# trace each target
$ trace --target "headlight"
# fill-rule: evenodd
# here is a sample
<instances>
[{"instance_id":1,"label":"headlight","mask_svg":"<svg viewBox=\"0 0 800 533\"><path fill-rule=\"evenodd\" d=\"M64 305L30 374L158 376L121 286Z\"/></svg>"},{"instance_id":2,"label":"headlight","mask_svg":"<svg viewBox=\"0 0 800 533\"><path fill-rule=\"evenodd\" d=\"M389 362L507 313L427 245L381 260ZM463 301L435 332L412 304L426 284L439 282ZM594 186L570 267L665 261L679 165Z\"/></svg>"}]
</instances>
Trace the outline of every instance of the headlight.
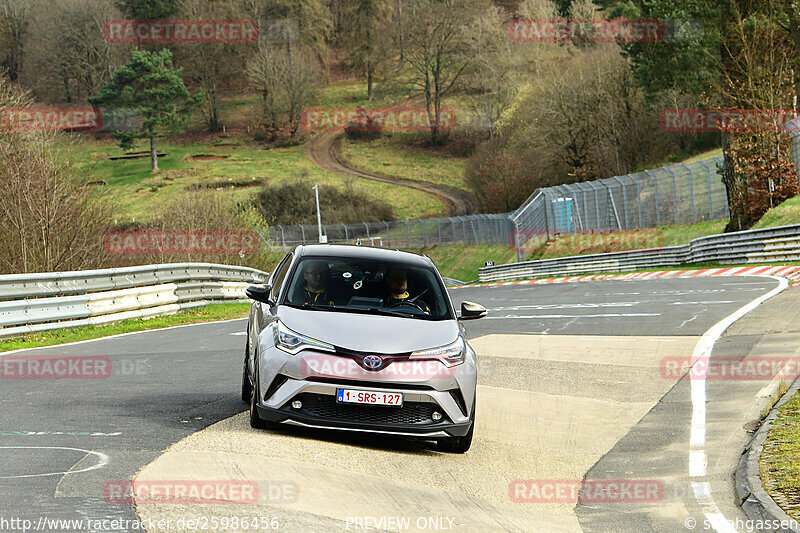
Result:
<instances>
[{"instance_id":1,"label":"headlight","mask_svg":"<svg viewBox=\"0 0 800 533\"><path fill-rule=\"evenodd\" d=\"M453 343L440 347L427 350L413 352L410 356L411 359L439 359L449 366L454 366L463 363L465 360L466 347L463 338L459 336L459 338Z\"/></svg>"},{"instance_id":2,"label":"headlight","mask_svg":"<svg viewBox=\"0 0 800 533\"><path fill-rule=\"evenodd\" d=\"M290 354L294 355L305 349L313 349L332 352L335 352L335 347L329 344L298 333L288 328L282 322L277 321L273 330L274 342L276 347Z\"/></svg>"}]
</instances>

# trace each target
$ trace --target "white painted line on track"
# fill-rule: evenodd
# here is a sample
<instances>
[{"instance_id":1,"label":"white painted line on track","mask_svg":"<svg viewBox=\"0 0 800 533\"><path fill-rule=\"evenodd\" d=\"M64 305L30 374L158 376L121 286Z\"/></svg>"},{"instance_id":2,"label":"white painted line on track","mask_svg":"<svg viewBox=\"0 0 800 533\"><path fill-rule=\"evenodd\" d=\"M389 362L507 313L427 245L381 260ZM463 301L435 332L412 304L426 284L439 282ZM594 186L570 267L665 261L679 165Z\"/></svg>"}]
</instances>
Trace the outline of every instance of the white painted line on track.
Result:
<instances>
[{"instance_id":1,"label":"white painted line on track","mask_svg":"<svg viewBox=\"0 0 800 533\"><path fill-rule=\"evenodd\" d=\"M607 314L593 314L571 315L527 315L523 316L519 315L495 316L488 316L483 319L507 320L512 319L541 319L545 318L550 319L592 318L605 318L628 317L648 317L661 316L661 313L634 313L620 314L611 313Z\"/></svg>"},{"instance_id":2,"label":"white painted line on track","mask_svg":"<svg viewBox=\"0 0 800 533\"><path fill-rule=\"evenodd\" d=\"M733 301L697 301L693 302L672 302L667 305L701 305L722 304L727 304L736 303Z\"/></svg>"},{"instance_id":3,"label":"white painted line on track","mask_svg":"<svg viewBox=\"0 0 800 533\"><path fill-rule=\"evenodd\" d=\"M706 380L702 378L690 379L692 411L689 458L689 475L693 478L703 478L706 474L705 444L706 434ZM710 356L715 343L732 324L767 300L785 290L789 284L787 278L770 276L762 276L778 281L778 287L748 303L707 330L696 345L692 355L690 368L699 362L704 368L708 367ZM710 483L703 481L691 481L696 499L703 509L704 514L714 529L721 533L736 532L720 511L713 498Z\"/></svg>"},{"instance_id":4,"label":"white painted line on track","mask_svg":"<svg viewBox=\"0 0 800 533\"><path fill-rule=\"evenodd\" d=\"M586 303L564 304L546 304L528 305L504 307L492 307L487 310L492 311L509 311L532 310L570 309L577 309L590 308L588 309L607 307L629 307L643 304L643 302L601 302L599 303Z\"/></svg>"},{"instance_id":5,"label":"white painted line on track","mask_svg":"<svg viewBox=\"0 0 800 533\"><path fill-rule=\"evenodd\" d=\"M21 352L54 348L77 345L140 334L152 333L175 329L215 324L220 324L238 321L248 320L248 317L241 317L243 318L229 319L216 321L200 322L192 324L188 324L152 329L130 332L107 336L84 340L67 343L63 343L36 347L19 349L10 351L0 352L0 358L7 355Z\"/></svg>"},{"instance_id":6,"label":"white painted line on track","mask_svg":"<svg viewBox=\"0 0 800 533\"><path fill-rule=\"evenodd\" d=\"M638 339L626 338L621 338L599 337L578 337L579 340L590 341L618 342L636 342Z\"/></svg>"},{"instance_id":7,"label":"white painted line on track","mask_svg":"<svg viewBox=\"0 0 800 533\"><path fill-rule=\"evenodd\" d=\"M66 471L35 474L11 476L0 476L0 479L14 479L42 477L57 475L66 475L86 472L98 469L106 466L109 462L109 456L100 452L68 447L44 446L0 446L0 449L36 449L59 450L66 450L82 452L87 455L92 455L98 458L97 464L91 466L80 470L70 470Z\"/></svg>"}]
</instances>

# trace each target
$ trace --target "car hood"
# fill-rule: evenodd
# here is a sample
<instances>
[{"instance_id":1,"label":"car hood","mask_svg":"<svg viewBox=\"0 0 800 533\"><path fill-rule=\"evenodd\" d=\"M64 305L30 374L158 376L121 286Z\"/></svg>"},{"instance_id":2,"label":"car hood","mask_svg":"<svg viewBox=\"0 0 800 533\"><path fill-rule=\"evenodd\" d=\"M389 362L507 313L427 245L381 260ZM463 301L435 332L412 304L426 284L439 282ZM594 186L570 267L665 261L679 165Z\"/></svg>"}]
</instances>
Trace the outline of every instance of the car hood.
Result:
<instances>
[{"instance_id":1,"label":"car hood","mask_svg":"<svg viewBox=\"0 0 800 533\"><path fill-rule=\"evenodd\" d=\"M457 320L431 321L427 320L355 313L305 310L282 306L278 313L279 319L288 327L297 332L340 347L361 352L374 352L386 354L403 353L439 347L455 341L459 333Z\"/></svg>"}]
</instances>

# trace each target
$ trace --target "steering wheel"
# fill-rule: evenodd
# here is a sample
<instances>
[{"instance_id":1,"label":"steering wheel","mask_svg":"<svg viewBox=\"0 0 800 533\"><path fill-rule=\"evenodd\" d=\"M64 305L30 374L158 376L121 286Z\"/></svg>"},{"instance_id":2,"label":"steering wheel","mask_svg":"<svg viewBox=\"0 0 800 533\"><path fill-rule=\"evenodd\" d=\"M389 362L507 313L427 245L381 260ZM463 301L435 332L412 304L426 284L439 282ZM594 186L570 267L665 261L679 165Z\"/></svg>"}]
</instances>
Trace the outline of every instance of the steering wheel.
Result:
<instances>
[{"instance_id":1,"label":"steering wheel","mask_svg":"<svg viewBox=\"0 0 800 533\"><path fill-rule=\"evenodd\" d=\"M408 300L396 302L387 306L389 308L395 308L403 306L407 306L412 307L424 313L426 313L424 309L419 305L416 302Z\"/></svg>"}]
</instances>

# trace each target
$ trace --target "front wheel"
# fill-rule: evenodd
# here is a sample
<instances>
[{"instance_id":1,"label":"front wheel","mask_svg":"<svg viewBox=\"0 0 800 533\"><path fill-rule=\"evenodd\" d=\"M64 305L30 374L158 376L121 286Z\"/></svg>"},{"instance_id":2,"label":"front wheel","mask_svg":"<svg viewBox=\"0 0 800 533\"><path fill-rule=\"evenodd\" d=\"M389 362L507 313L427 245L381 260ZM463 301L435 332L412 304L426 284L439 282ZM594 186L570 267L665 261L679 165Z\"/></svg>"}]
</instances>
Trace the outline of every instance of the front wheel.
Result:
<instances>
[{"instance_id":1,"label":"front wheel","mask_svg":"<svg viewBox=\"0 0 800 533\"><path fill-rule=\"evenodd\" d=\"M253 377L253 384L250 388L250 399L249 418L251 427L257 429L266 429L267 425L265 421L258 416L257 406L258 394L258 371L256 365L255 369L255 373Z\"/></svg>"},{"instance_id":2,"label":"front wheel","mask_svg":"<svg viewBox=\"0 0 800 533\"><path fill-rule=\"evenodd\" d=\"M253 390L253 387L248 374L249 348L249 332L248 335L248 341L246 345L243 367L241 390L241 400L246 403L250 402Z\"/></svg>"},{"instance_id":3,"label":"front wheel","mask_svg":"<svg viewBox=\"0 0 800 533\"><path fill-rule=\"evenodd\" d=\"M472 409L472 424L467 434L461 437L453 437L438 439L437 442L437 449L442 452L449 453L457 453L462 454L466 452L470 449L473 437L475 422L475 408L476 404L473 400Z\"/></svg>"},{"instance_id":4,"label":"front wheel","mask_svg":"<svg viewBox=\"0 0 800 533\"><path fill-rule=\"evenodd\" d=\"M457 453L462 454L466 452L470 449L472 440L475 423L473 419L472 425L466 435L462 437L453 437L438 439L437 442L437 449L442 452L449 453Z\"/></svg>"}]
</instances>

